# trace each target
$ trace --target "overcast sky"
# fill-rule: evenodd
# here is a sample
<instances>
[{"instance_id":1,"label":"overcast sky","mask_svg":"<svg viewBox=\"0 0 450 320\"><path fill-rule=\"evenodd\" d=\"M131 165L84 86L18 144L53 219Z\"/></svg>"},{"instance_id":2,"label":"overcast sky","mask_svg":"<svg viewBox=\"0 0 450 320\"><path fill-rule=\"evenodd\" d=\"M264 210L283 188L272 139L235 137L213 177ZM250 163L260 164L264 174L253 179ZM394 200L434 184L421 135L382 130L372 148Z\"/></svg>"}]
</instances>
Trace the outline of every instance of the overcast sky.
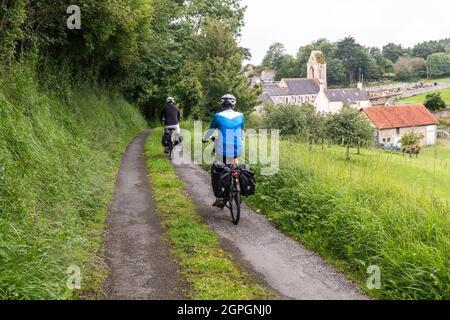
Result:
<instances>
[{"instance_id":1,"label":"overcast sky","mask_svg":"<svg viewBox=\"0 0 450 320\"><path fill-rule=\"evenodd\" d=\"M307 44L320 38L327 38L335 42L351 34L362 45L381 47L390 42L399 43L405 46L410 46L426 40L437 40L443 38L450 38L450 0L308 0L241 0L247 7L245 22L240 45L250 49L253 57L251 62L257 65L261 62L267 50L272 43L277 42L283 43L290 54L296 54L300 46Z\"/></svg>"}]
</instances>

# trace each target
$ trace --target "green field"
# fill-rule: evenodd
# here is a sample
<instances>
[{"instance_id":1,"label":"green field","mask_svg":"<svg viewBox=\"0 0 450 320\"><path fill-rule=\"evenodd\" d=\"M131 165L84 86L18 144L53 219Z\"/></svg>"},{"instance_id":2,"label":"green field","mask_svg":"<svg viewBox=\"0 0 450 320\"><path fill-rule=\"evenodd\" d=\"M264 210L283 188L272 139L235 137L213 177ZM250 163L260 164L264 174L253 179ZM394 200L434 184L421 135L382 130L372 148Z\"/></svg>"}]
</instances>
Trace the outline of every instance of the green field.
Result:
<instances>
[{"instance_id":1,"label":"green field","mask_svg":"<svg viewBox=\"0 0 450 320\"><path fill-rule=\"evenodd\" d=\"M375 297L389 299L450 299L450 148L442 145L425 149L423 154L417 159L381 150L364 150L362 155L353 155L351 161L346 161L343 148L335 146L322 148L316 145L311 149L307 146L300 144L281 142L281 171L273 177L258 177L258 189L256 195L247 199L250 205L264 214L283 231L317 252L344 271L359 283L363 289ZM378 290L366 290L367 268L372 265L380 266L382 275L382 287Z\"/></svg>"},{"instance_id":2,"label":"green field","mask_svg":"<svg viewBox=\"0 0 450 320\"><path fill-rule=\"evenodd\" d=\"M425 93L427 94L423 94L407 98L398 100L399 103L424 103L426 99L426 95L430 93ZM450 104L450 88L447 88L449 89L434 91L435 92L441 92L441 95L446 104Z\"/></svg>"},{"instance_id":3,"label":"green field","mask_svg":"<svg viewBox=\"0 0 450 320\"><path fill-rule=\"evenodd\" d=\"M450 77L446 78L432 79L427 79L426 82L433 82L431 83L438 82L450 82Z\"/></svg>"}]
</instances>

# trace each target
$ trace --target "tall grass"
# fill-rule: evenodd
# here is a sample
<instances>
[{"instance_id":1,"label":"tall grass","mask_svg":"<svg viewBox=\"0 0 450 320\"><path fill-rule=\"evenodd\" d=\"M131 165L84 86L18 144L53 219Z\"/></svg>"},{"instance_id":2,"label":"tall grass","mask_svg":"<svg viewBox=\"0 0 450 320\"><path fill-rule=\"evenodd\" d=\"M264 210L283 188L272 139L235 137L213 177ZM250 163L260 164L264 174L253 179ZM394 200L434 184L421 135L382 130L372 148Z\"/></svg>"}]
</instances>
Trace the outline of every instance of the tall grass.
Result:
<instances>
[{"instance_id":1,"label":"tall grass","mask_svg":"<svg viewBox=\"0 0 450 320\"><path fill-rule=\"evenodd\" d=\"M105 91L85 88L74 91L66 86L64 97L38 87L33 73L27 67L18 66L6 77L0 78L0 299L58 299L97 295L106 273L101 257L101 248L105 211L110 198L120 157L126 145L145 125L141 115L120 97ZM77 295L66 287L67 269L71 264L81 267L82 293Z\"/></svg>"},{"instance_id":2,"label":"tall grass","mask_svg":"<svg viewBox=\"0 0 450 320\"><path fill-rule=\"evenodd\" d=\"M344 160L344 149L339 147L311 148L300 144L281 142L281 171L273 177L258 177L257 194L248 199L249 204L266 215L282 230L318 252L344 270L360 283L363 289L376 297L388 299L450 299L450 149L442 146L427 149L419 159L411 159L398 154L376 150L364 150L361 156L354 155L351 161ZM377 290L366 289L367 267L375 264L381 268L381 288Z\"/></svg>"}]
</instances>

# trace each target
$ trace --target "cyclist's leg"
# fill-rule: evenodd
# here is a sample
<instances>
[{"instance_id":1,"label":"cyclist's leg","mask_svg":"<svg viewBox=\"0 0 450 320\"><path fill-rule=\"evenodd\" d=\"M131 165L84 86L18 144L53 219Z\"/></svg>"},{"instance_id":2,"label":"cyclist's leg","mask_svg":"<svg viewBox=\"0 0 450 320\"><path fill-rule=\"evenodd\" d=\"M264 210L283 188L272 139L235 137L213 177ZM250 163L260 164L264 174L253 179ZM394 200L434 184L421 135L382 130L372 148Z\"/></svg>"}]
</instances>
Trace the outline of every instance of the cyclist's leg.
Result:
<instances>
[{"instance_id":1,"label":"cyclist's leg","mask_svg":"<svg viewBox=\"0 0 450 320\"><path fill-rule=\"evenodd\" d=\"M216 148L215 159L214 163L220 165L225 165L226 163L226 156L223 155L216 151L218 150ZM225 199L223 198L216 198L212 205L214 207L224 208L225 206ZM217 140L216 141L217 143Z\"/></svg>"}]
</instances>

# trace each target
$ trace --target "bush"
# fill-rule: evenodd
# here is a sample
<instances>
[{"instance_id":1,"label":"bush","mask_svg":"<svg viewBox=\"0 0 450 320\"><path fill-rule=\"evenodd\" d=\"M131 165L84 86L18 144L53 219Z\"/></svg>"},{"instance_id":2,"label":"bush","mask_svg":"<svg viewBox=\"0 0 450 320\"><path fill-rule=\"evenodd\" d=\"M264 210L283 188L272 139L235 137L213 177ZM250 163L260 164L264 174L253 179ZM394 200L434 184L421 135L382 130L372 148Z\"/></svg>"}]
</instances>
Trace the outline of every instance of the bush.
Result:
<instances>
[{"instance_id":1,"label":"bush","mask_svg":"<svg viewBox=\"0 0 450 320\"><path fill-rule=\"evenodd\" d=\"M402 146L402 151L410 155L410 158L414 153L417 157L421 150L421 146L420 142L425 137L421 134L413 132L411 132L402 136L402 137L399 142Z\"/></svg>"},{"instance_id":2,"label":"bush","mask_svg":"<svg viewBox=\"0 0 450 320\"><path fill-rule=\"evenodd\" d=\"M446 108L446 104L444 100L442 99L441 94L440 92L436 92L426 95L426 100L423 104L431 111L438 111Z\"/></svg>"},{"instance_id":3,"label":"bush","mask_svg":"<svg viewBox=\"0 0 450 320\"><path fill-rule=\"evenodd\" d=\"M324 127L325 123L325 116L316 112L314 106L307 104L302 106L294 105L273 105L265 107L263 116L263 120L266 127L280 130L281 135L297 139L299 141L312 143L322 141L325 137L325 131Z\"/></svg>"}]
</instances>

